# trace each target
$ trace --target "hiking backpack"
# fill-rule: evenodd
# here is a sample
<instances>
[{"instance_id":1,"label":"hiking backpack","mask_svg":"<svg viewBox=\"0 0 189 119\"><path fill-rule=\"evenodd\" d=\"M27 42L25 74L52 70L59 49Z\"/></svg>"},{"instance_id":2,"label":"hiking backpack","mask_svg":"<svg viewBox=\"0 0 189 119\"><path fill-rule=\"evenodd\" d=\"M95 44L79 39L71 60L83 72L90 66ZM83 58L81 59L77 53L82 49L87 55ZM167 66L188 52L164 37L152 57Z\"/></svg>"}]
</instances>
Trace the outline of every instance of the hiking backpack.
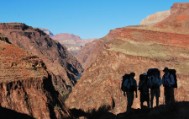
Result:
<instances>
[{"instance_id":1,"label":"hiking backpack","mask_svg":"<svg viewBox=\"0 0 189 119\"><path fill-rule=\"evenodd\" d=\"M141 90L148 89L147 82L147 74L141 74L139 77L139 85L138 90Z\"/></svg>"},{"instance_id":2,"label":"hiking backpack","mask_svg":"<svg viewBox=\"0 0 189 119\"><path fill-rule=\"evenodd\" d=\"M129 74L127 74L123 76L123 79L121 89L123 92L129 91L133 91L134 90L136 86L135 87L135 83L133 79L131 79Z\"/></svg>"},{"instance_id":3,"label":"hiking backpack","mask_svg":"<svg viewBox=\"0 0 189 119\"><path fill-rule=\"evenodd\" d=\"M153 69L149 69L147 73L148 77L148 83L147 84L149 88L159 88L160 84L161 86L160 72L157 68L151 68ZM157 75L154 75L155 74Z\"/></svg>"},{"instance_id":4,"label":"hiking backpack","mask_svg":"<svg viewBox=\"0 0 189 119\"><path fill-rule=\"evenodd\" d=\"M175 83L173 86L175 88L177 88L177 81L176 70L174 69L169 69L169 73L172 75L173 75Z\"/></svg>"}]
</instances>

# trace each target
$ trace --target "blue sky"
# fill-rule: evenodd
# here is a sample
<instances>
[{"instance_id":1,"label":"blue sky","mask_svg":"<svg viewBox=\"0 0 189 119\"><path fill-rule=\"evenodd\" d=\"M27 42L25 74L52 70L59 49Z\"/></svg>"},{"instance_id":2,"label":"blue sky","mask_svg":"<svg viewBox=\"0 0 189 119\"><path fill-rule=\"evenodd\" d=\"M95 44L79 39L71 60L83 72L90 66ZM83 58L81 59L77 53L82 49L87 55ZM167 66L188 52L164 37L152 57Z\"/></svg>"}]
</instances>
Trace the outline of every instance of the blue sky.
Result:
<instances>
[{"instance_id":1,"label":"blue sky","mask_svg":"<svg viewBox=\"0 0 189 119\"><path fill-rule=\"evenodd\" d=\"M139 24L142 19L151 14L156 12L170 9L173 3L178 2L189 2L189 0L1 0L0 15L0 22L22 22L34 27L44 28L48 28L50 30L55 34L60 33L70 33L78 35L85 39L88 38L99 38L104 36L112 29L126 26Z\"/></svg>"}]
</instances>

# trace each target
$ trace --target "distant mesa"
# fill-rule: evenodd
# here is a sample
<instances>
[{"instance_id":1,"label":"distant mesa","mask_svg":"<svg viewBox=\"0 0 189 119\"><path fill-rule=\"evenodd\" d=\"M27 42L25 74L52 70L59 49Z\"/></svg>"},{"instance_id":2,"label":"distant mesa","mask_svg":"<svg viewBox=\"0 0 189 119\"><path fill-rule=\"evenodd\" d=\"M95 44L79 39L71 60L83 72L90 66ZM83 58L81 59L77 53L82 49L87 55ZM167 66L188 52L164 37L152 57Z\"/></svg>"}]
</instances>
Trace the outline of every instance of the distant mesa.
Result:
<instances>
[{"instance_id":1,"label":"distant mesa","mask_svg":"<svg viewBox=\"0 0 189 119\"><path fill-rule=\"evenodd\" d=\"M78 53L83 46L86 46L84 45L90 42L94 40L93 39L89 39L85 40L81 39L79 36L71 34L65 33L60 33L62 34L57 34L53 36L52 35L52 39L53 39L59 42L67 47L68 51L69 51L74 55L78 54Z\"/></svg>"},{"instance_id":2,"label":"distant mesa","mask_svg":"<svg viewBox=\"0 0 189 119\"><path fill-rule=\"evenodd\" d=\"M58 40L71 40L80 41L81 39L79 36L67 33L59 33L61 34L57 34L52 37L53 39Z\"/></svg>"}]
</instances>

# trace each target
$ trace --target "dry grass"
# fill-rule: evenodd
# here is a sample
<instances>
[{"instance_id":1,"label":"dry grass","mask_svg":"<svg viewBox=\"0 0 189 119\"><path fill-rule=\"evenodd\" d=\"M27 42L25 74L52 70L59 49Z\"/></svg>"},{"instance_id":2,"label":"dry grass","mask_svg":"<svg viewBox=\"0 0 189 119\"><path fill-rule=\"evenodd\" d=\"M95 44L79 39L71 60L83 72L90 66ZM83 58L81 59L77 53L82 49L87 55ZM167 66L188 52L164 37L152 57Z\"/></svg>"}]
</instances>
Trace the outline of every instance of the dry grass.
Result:
<instances>
[{"instance_id":1,"label":"dry grass","mask_svg":"<svg viewBox=\"0 0 189 119\"><path fill-rule=\"evenodd\" d=\"M118 45L112 45L111 49L109 50L111 50L124 53L128 55L139 56L153 58L167 60L165 59L170 59L171 57L169 56L169 52L165 46L159 44L147 43L142 43L131 41L127 41L129 42L124 42Z\"/></svg>"}]
</instances>

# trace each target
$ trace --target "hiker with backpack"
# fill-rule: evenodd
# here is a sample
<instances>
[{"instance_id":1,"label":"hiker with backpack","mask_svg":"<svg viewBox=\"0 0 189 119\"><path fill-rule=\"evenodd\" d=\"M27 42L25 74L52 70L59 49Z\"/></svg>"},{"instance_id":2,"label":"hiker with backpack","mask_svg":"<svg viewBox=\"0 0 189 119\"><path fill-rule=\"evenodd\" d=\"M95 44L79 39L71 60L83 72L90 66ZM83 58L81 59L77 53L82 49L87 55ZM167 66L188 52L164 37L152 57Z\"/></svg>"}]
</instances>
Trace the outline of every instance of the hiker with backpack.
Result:
<instances>
[{"instance_id":1,"label":"hiker with backpack","mask_svg":"<svg viewBox=\"0 0 189 119\"><path fill-rule=\"evenodd\" d=\"M139 86L138 90L140 91L140 105L142 110L144 108L143 104L146 100L148 108L150 108L149 101L149 88L147 84L148 79L147 74L148 73L143 73L145 74L141 74L139 77Z\"/></svg>"},{"instance_id":2,"label":"hiker with backpack","mask_svg":"<svg viewBox=\"0 0 189 119\"><path fill-rule=\"evenodd\" d=\"M131 72L133 73L127 74L126 73L123 77L122 84L121 88L124 94L124 96L127 96L127 110L128 112L131 111L132 103L133 105L134 96L134 92L136 92L136 99L137 97L137 84L135 78L134 80L135 74L136 73Z\"/></svg>"},{"instance_id":3,"label":"hiker with backpack","mask_svg":"<svg viewBox=\"0 0 189 119\"><path fill-rule=\"evenodd\" d=\"M166 66L163 71L164 71L164 75L163 76L162 81L164 88L165 103L166 105L171 104L174 102L175 102L174 93L174 88L177 88L177 84L176 71L175 69L168 69Z\"/></svg>"},{"instance_id":4,"label":"hiker with backpack","mask_svg":"<svg viewBox=\"0 0 189 119\"><path fill-rule=\"evenodd\" d=\"M150 96L151 94L150 99L150 107L153 108L153 101L155 96L156 100L156 107L159 106L160 89L161 82L160 73L159 69L155 68L151 68L153 69L149 69L147 73L148 77L148 86L150 89Z\"/></svg>"}]
</instances>

